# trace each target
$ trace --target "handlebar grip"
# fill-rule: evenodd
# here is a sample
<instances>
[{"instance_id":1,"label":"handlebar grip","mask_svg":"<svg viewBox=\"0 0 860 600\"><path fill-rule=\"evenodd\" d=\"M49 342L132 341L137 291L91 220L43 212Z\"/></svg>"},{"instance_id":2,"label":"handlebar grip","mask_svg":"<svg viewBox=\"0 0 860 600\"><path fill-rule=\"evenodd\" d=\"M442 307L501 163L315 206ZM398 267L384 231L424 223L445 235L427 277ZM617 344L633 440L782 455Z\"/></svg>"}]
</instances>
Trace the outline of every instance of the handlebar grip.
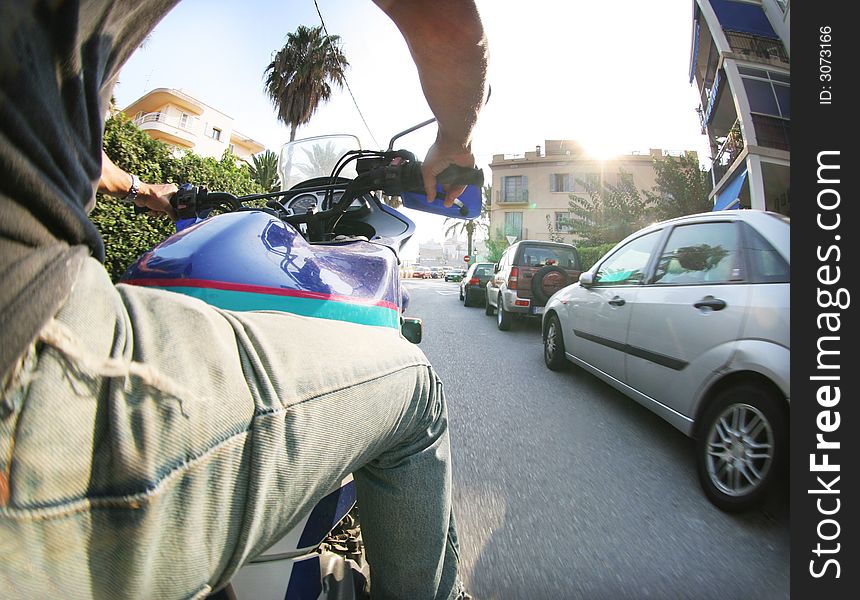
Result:
<instances>
[{"instance_id":1,"label":"handlebar grip","mask_svg":"<svg viewBox=\"0 0 860 600\"><path fill-rule=\"evenodd\" d=\"M456 165L450 165L437 176L437 182L443 185L453 184L482 186L484 182L484 175L483 170L477 167L463 167Z\"/></svg>"},{"instance_id":2,"label":"handlebar grip","mask_svg":"<svg viewBox=\"0 0 860 600\"><path fill-rule=\"evenodd\" d=\"M202 192L201 196L205 197L206 193L205 187L199 189L187 183L179 186L179 190L171 197L170 202L176 212L179 219L194 218L197 216L198 199L198 192Z\"/></svg>"}]
</instances>

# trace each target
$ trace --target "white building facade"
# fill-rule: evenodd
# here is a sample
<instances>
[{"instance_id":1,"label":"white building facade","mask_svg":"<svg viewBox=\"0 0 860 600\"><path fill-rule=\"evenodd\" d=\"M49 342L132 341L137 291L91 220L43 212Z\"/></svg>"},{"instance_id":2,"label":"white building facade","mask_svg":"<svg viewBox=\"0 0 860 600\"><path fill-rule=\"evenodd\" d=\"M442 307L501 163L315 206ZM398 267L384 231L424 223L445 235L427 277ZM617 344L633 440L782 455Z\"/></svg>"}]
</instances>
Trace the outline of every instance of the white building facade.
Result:
<instances>
[{"instance_id":1,"label":"white building facade","mask_svg":"<svg viewBox=\"0 0 860 600\"><path fill-rule=\"evenodd\" d=\"M711 176L713 188L711 195L715 210L754 208L790 215L790 0L694 0L690 80L700 92L701 104L699 111L703 133L708 137L712 154Z\"/></svg>"}]
</instances>

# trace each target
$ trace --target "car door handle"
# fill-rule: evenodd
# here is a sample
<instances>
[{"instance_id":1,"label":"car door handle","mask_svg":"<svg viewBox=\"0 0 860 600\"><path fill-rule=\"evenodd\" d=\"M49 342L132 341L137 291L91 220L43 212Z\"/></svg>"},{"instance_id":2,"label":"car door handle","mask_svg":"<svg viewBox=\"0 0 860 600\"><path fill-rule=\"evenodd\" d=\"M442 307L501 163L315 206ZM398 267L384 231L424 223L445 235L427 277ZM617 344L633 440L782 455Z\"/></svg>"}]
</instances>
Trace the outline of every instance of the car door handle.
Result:
<instances>
[{"instance_id":1,"label":"car door handle","mask_svg":"<svg viewBox=\"0 0 860 600\"><path fill-rule=\"evenodd\" d=\"M715 311L723 310L727 305L725 301L721 299L715 298L709 295L697 302L695 302L693 306L698 309L706 308L710 308Z\"/></svg>"},{"instance_id":2,"label":"car door handle","mask_svg":"<svg viewBox=\"0 0 860 600\"><path fill-rule=\"evenodd\" d=\"M626 302L624 299L617 295L607 302L610 303L608 304L615 306L623 306Z\"/></svg>"}]
</instances>

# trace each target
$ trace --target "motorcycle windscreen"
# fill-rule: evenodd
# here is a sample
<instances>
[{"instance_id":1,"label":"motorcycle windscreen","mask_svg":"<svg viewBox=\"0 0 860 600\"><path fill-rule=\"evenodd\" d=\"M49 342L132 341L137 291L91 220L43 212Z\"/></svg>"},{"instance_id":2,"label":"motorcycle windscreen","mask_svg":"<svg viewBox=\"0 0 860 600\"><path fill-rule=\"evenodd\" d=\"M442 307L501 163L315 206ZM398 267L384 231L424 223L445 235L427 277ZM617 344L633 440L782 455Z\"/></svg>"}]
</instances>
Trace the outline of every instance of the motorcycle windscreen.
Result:
<instances>
[{"instance_id":1,"label":"motorcycle windscreen","mask_svg":"<svg viewBox=\"0 0 860 600\"><path fill-rule=\"evenodd\" d=\"M439 215L450 218L470 220L477 218L481 215L482 191L480 187L472 185L468 186L452 206L446 208L443 204L444 193L440 184L437 188L437 199L429 203L426 195L412 192L405 192L400 196L404 206L411 209Z\"/></svg>"}]
</instances>

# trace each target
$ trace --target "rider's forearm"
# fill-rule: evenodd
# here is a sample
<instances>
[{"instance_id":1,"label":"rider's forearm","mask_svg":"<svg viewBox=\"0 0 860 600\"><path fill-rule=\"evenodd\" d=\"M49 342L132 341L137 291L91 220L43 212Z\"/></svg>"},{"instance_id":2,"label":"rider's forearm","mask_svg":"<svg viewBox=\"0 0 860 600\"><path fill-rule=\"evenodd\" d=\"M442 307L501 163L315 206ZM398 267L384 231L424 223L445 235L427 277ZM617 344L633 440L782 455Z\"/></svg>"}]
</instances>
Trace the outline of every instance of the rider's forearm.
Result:
<instances>
[{"instance_id":1,"label":"rider's forearm","mask_svg":"<svg viewBox=\"0 0 860 600\"><path fill-rule=\"evenodd\" d=\"M438 139L441 143L469 151L472 132L485 96L488 55L487 39L477 10L472 0L373 0L392 19L403 34L417 67L424 94L438 122L439 130Z\"/></svg>"},{"instance_id":2,"label":"rider's forearm","mask_svg":"<svg viewBox=\"0 0 860 600\"><path fill-rule=\"evenodd\" d=\"M98 192L117 197L123 197L127 195L132 184L132 176L113 163L104 151L102 151L102 165L101 176L98 185Z\"/></svg>"}]
</instances>

